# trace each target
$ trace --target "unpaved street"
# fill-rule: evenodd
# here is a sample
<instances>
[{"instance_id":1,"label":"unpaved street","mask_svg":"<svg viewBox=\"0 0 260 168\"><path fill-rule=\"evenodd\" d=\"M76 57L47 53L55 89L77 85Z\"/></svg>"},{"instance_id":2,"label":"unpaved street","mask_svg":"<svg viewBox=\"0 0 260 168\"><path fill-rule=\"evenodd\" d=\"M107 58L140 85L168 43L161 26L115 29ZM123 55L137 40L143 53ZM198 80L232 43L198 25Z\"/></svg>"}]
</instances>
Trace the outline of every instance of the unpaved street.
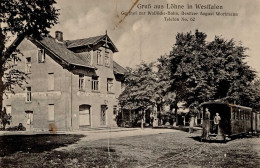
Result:
<instances>
[{"instance_id":1,"label":"unpaved street","mask_svg":"<svg viewBox=\"0 0 260 168\"><path fill-rule=\"evenodd\" d=\"M14 152L0 158L0 163L6 167L95 167L118 167L122 168L127 167L131 168L134 167L179 167L183 168L194 167L250 167L255 168L260 167L260 138L244 138L238 139L225 143L217 143L199 142L199 131L192 134L181 131L170 129L153 129L147 128L143 130L139 129L127 129L105 130L75 132L71 132L67 134L51 137L42 135L37 138L30 135L25 138L34 139L34 144L27 143L23 149L28 149ZM43 145L54 146L53 150L45 150L38 151L33 149ZM15 145L15 141L24 136L16 136L12 143L9 137L8 145ZM77 138L75 134L79 133L83 135ZM64 146L62 142L69 145Z\"/></svg>"}]
</instances>

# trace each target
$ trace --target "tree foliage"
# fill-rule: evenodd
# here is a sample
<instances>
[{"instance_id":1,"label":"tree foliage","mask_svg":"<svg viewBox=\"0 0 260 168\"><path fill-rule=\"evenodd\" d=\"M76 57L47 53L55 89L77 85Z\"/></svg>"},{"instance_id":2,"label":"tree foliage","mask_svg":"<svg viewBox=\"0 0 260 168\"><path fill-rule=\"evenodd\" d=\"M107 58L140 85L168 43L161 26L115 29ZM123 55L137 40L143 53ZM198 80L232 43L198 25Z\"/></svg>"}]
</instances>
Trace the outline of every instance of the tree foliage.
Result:
<instances>
[{"instance_id":1,"label":"tree foliage","mask_svg":"<svg viewBox=\"0 0 260 168\"><path fill-rule=\"evenodd\" d=\"M156 73L157 79L155 91L157 93L158 97L157 101L157 105L162 106L163 106L166 104L170 105L175 103L176 94L172 92L171 87L171 85L172 81L170 73L171 74L169 55L163 55L157 59L157 63L156 65L157 69Z\"/></svg>"},{"instance_id":2,"label":"tree foliage","mask_svg":"<svg viewBox=\"0 0 260 168\"><path fill-rule=\"evenodd\" d=\"M176 37L176 42L170 54L171 64L171 77L173 81L172 87L177 94L177 98L186 102L187 107L197 101L200 103L211 100L221 99L225 101L253 107L255 105L253 101L257 96L251 86L252 81L256 78L256 73L246 64L245 59L247 57L246 52L247 48L241 44L237 45L233 39L229 40L225 40L223 37L216 36L214 40L210 42L206 41L207 34L196 30L194 34L192 32L184 33L178 33Z\"/></svg>"},{"instance_id":3,"label":"tree foliage","mask_svg":"<svg viewBox=\"0 0 260 168\"><path fill-rule=\"evenodd\" d=\"M153 108L159 95L155 92L157 76L153 69L154 69L154 63L148 63L150 64L142 63L138 65L136 69L127 68L128 72L125 77L125 81L126 87L119 97L119 102L120 106L124 109L131 110L137 110L144 111Z\"/></svg>"},{"instance_id":4,"label":"tree foliage","mask_svg":"<svg viewBox=\"0 0 260 168\"><path fill-rule=\"evenodd\" d=\"M6 109L5 107L4 109L1 113L0 111L0 117L1 121L0 122L3 126L3 129L4 131L7 124L10 125L10 121L12 117L11 116L10 114L7 114Z\"/></svg>"},{"instance_id":5,"label":"tree foliage","mask_svg":"<svg viewBox=\"0 0 260 168\"><path fill-rule=\"evenodd\" d=\"M130 110L139 110L143 111L145 110L154 108L155 106L162 107L166 104L171 104L175 102L175 94L171 92L171 86L170 69L170 65L169 56L165 55L158 58L157 63L144 63L144 62L139 65L134 69L128 68L128 72L125 77L125 81L126 87L122 93L119 98L119 102L122 108Z\"/></svg>"},{"instance_id":6,"label":"tree foliage","mask_svg":"<svg viewBox=\"0 0 260 168\"><path fill-rule=\"evenodd\" d=\"M19 61L19 57L17 57L17 54L21 54L17 48L17 47L25 37L38 38L49 33L48 29L57 23L58 15L59 15L58 11L54 6L56 2L53 0L1 0L0 5L0 112L2 108L3 95L7 90L12 91L14 85L22 86L23 82L26 78L26 74L23 72L15 69L12 62L15 60Z\"/></svg>"}]
</instances>

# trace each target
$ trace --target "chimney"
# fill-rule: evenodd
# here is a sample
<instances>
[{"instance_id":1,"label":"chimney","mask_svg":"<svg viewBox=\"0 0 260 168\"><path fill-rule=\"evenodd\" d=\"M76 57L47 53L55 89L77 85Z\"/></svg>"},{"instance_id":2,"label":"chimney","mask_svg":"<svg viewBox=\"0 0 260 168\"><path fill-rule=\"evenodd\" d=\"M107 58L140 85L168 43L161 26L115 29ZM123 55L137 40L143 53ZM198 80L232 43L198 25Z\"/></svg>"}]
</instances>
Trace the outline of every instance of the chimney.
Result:
<instances>
[{"instance_id":1,"label":"chimney","mask_svg":"<svg viewBox=\"0 0 260 168\"><path fill-rule=\"evenodd\" d=\"M56 31L55 33L55 37L58 41L63 42L63 32L59 31Z\"/></svg>"}]
</instances>

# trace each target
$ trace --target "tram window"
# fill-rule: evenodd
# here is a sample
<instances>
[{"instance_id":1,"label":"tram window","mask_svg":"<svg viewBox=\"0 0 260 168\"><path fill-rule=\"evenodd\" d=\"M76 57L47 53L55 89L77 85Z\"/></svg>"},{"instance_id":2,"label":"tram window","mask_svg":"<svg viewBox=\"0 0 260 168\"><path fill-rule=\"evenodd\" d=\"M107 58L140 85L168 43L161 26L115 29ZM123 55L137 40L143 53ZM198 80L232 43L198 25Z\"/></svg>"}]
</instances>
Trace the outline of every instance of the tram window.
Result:
<instances>
[{"instance_id":1,"label":"tram window","mask_svg":"<svg viewBox=\"0 0 260 168\"><path fill-rule=\"evenodd\" d=\"M250 120L250 112L247 111L247 120Z\"/></svg>"},{"instance_id":2,"label":"tram window","mask_svg":"<svg viewBox=\"0 0 260 168\"><path fill-rule=\"evenodd\" d=\"M236 113L237 112L233 111L233 119L237 119L234 117L236 117Z\"/></svg>"},{"instance_id":3,"label":"tram window","mask_svg":"<svg viewBox=\"0 0 260 168\"><path fill-rule=\"evenodd\" d=\"M243 119L244 121L244 113L243 109L240 113L242 121Z\"/></svg>"},{"instance_id":4,"label":"tram window","mask_svg":"<svg viewBox=\"0 0 260 168\"><path fill-rule=\"evenodd\" d=\"M234 111L235 115L235 119L238 119L238 111Z\"/></svg>"},{"instance_id":5,"label":"tram window","mask_svg":"<svg viewBox=\"0 0 260 168\"><path fill-rule=\"evenodd\" d=\"M235 107L233 113L234 111L234 120L238 119L237 118L237 111Z\"/></svg>"}]
</instances>

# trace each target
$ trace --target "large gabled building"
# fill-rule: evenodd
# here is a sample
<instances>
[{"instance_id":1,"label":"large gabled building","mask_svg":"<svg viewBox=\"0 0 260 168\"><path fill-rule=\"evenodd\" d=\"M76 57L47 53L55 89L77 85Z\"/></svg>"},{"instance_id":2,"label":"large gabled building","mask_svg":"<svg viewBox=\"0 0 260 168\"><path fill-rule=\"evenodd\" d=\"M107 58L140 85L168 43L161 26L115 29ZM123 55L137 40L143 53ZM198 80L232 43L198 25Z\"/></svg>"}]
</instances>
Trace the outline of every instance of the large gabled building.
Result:
<instances>
[{"instance_id":1,"label":"large gabled building","mask_svg":"<svg viewBox=\"0 0 260 168\"><path fill-rule=\"evenodd\" d=\"M23 89L18 87L14 88L15 94L7 93L4 99L4 105L7 109L7 113L11 113L12 117L11 125L15 126L21 123L25 126L27 130L48 130L52 129L59 130L76 130L86 128L109 127L116 126L115 118L117 114L118 104L118 97L121 92L122 86L122 79L126 70L113 60L113 53L119 52L107 34L99 36L76 40L63 40L63 32L57 31L54 38L50 36L44 37L40 40L28 38L23 40L17 48L24 54L20 56L21 62L14 61L14 67L27 73L29 78L27 79Z\"/></svg>"}]
</instances>

